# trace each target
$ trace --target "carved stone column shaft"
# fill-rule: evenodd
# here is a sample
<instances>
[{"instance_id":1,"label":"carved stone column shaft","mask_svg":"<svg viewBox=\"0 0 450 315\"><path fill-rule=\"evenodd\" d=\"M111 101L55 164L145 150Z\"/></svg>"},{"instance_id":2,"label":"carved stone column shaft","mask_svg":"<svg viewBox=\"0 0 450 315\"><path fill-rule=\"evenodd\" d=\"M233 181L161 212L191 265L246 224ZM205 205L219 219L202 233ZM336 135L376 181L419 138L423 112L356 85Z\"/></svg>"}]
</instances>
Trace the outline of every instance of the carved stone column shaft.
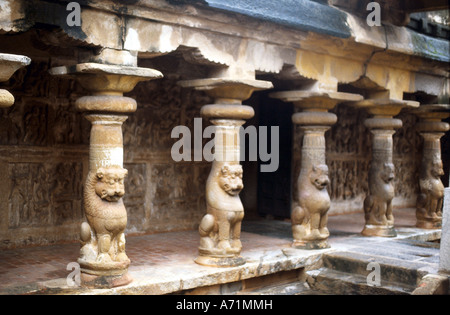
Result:
<instances>
[{"instance_id":1,"label":"carved stone column shaft","mask_svg":"<svg viewBox=\"0 0 450 315\"><path fill-rule=\"evenodd\" d=\"M93 94L78 99L75 104L78 111L85 112L85 117L92 123L90 142L89 168L84 191L84 208L87 221L82 224L80 236L81 246L78 262L81 267L81 278L83 286L98 287L112 287L129 284L132 280L128 273L130 262L125 250L125 231L127 223L127 212L123 202L123 197L125 193L124 180L128 173L123 167L123 137L122 126L127 118L127 114L135 112L137 107L136 100L122 96L124 92L131 91L138 82L161 77L163 75L156 70L116 65L107 65L95 63L85 63L70 67L60 67L52 69L51 73L55 75L67 75L76 78L82 86ZM120 51L112 54L116 56Z\"/></svg>"},{"instance_id":2,"label":"carved stone column shaft","mask_svg":"<svg viewBox=\"0 0 450 315\"><path fill-rule=\"evenodd\" d=\"M420 193L417 199L416 217L417 221L416 226L420 228L431 229L440 228L442 224L442 213L444 194L444 186L440 177L444 175L443 164L441 158L441 144L440 140L449 129L449 124L441 121L446 118L450 117L450 105L436 104L434 105L424 105L412 112L420 118L420 122L417 125L417 129L424 140L423 145L423 152L419 180Z\"/></svg>"},{"instance_id":3,"label":"carved stone column shaft","mask_svg":"<svg viewBox=\"0 0 450 315\"><path fill-rule=\"evenodd\" d=\"M408 101L385 99L368 99L359 102L349 103L352 106L365 109L374 117L365 120L364 124L371 131L373 140L372 149L372 159L369 174L369 192L364 201L365 225L361 235L371 236L393 237L397 235L394 226L394 219L392 201L395 196L395 189L394 185L395 173L395 168L393 162L393 135L397 129L402 128L402 121L393 117L399 114L402 109L408 107L418 107L420 103Z\"/></svg>"},{"instance_id":4,"label":"carved stone column shaft","mask_svg":"<svg viewBox=\"0 0 450 315\"><path fill-rule=\"evenodd\" d=\"M90 171L95 171L102 167L107 168L105 167L116 166L123 167L123 139L122 126L128 117L120 115L110 115L88 114L84 116L92 123L90 142L90 164L89 162Z\"/></svg>"},{"instance_id":5,"label":"carved stone column shaft","mask_svg":"<svg viewBox=\"0 0 450 315\"><path fill-rule=\"evenodd\" d=\"M292 246L298 248L312 249L329 247L328 242L329 232L327 228L328 218L327 213L330 207L331 203L327 188L330 183L328 175L328 167L326 163L326 155L325 132L331 127L309 126L301 126L304 133L303 139L301 169L297 181L297 187L299 194L298 205L293 209L292 216L293 227L292 228L294 240Z\"/></svg>"},{"instance_id":6,"label":"carved stone column shaft","mask_svg":"<svg viewBox=\"0 0 450 315\"><path fill-rule=\"evenodd\" d=\"M309 249L319 249L329 247L328 238L330 234L327 227L328 219L328 213L331 203L327 188L330 183L328 167L326 163L326 153L325 132L337 122L337 115L328 112L340 102L354 100L361 100L363 96L352 94L335 92L323 93L303 91L289 91L287 92L279 92L271 94L272 97L292 102L304 111L293 115L292 120L294 124L300 125L304 133L303 138L301 168L297 181L297 190L294 196L294 205L291 213L293 240L292 246L296 248Z\"/></svg>"},{"instance_id":7,"label":"carved stone column shaft","mask_svg":"<svg viewBox=\"0 0 450 315\"><path fill-rule=\"evenodd\" d=\"M379 236L396 236L394 225L394 218L392 210L392 201L395 196L394 177L395 179L395 168L393 162L393 135L396 130L386 129L371 129L372 137L372 159L369 174L369 194L364 203L365 218L366 222L362 234L370 236L374 235ZM392 128L399 128L402 124L401 120L392 119ZM373 120L367 120L365 125L369 128L376 128L377 126L373 124Z\"/></svg>"},{"instance_id":8,"label":"carved stone column shaft","mask_svg":"<svg viewBox=\"0 0 450 315\"><path fill-rule=\"evenodd\" d=\"M242 101L250 97L253 91L272 87L271 82L251 80L205 79L201 80L183 81L179 85L186 87L193 87L199 90L203 90L215 99L216 104L202 106L201 112L202 117L209 119L215 128L214 141L214 158L206 186L206 195L207 213L202 219L199 226L200 242L199 255L194 262L202 265L218 267L226 267L242 265L246 262L240 255L242 248L240 237L241 231L241 224L244 217L244 208L240 199L239 194L243 187L243 170L240 164L240 128L246 121L254 116L254 111L252 107L241 105Z\"/></svg>"},{"instance_id":9,"label":"carved stone column shaft","mask_svg":"<svg viewBox=\"0 0 450 315\"><path fill-rule=\"evenodd\" d=\"M243 170L240 164L240 145L239 128L245 123L245 119L249 119L255 114L251 107L240 105L216 105L207 105L203 107L201 113L203 117L209 119L215 125L214 150L214 158L210 174L208 178L206 188L207 213L203 218L199 227L200 236L199 257L195 260L198 264L210 266L218 266L222 267L242 265L246 262L240 255L242 245L240 240L241 224L244 214L244 209L239 194L243 187Z\"/></svg>"},{"instance_id":10,"label":"carved stone column shaft","mask_svg":"<svg viewBox=\"0 0 450 315\"><path fill-rule=\"evenodd\" d=\"M239 127L243 125L246 121L237 119L210 119L215 126L214 149L214 158L206 187L207 210L208 214L203 218L199 228L200 236L199 257L195 260L198 264L210 266L231 266L241 265L246 262L240 255L242 245L240 240L241 224L244 214L244 209L238 194L243 188L242 178L243 172L240 161ZM210 118L216 115L210 116L215 109L221 110L224 105L208 105L209 114L202 111L203 117ZM246 107L250 116L254 114L252 107Z\"/></svg>"},{"instance_id":11,"label":"carved stone column shaft","mask_svg":"<svg viewBox=\"0 0 450 315\"><path fill-rule=\"evenodd\" d=\"M233 162L240 162L240 140L239 133L240 127L246 122L243 120L236 120L228 119L230 120L218 119L210 119L211 123L215 126L214 147L214 161Z\"/></svg>"}]
</instances>

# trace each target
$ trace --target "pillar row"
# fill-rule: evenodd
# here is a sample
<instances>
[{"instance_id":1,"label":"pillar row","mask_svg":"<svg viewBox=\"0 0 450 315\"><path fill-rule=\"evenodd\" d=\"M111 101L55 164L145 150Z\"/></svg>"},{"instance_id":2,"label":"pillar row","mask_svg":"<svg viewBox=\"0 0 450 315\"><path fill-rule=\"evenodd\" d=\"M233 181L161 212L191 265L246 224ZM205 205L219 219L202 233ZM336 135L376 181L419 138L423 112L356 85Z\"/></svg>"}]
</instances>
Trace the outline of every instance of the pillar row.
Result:
<instances>
[{"instance_id":1,"label":"pillar row","mask_svg":"<svg viewBox=\"0 0 450 315\"><path fill-rule=\"evenodd\" d=\"M87 222L82 223L80 237L81 247L78 262L81 268L81 277L82 285L90 287L114 287L129 284L132 280L128 273L130 261L126 254L125 245L126 241L124 233L127 225L127 214L123 201L125 193L124 180L128 173L123 167L123 137L122 126L130 113L136 112L137 106L135 99L123 96L123 93L131 91L138 82L162 77L161 73L155 70L135 67L94 63L84 63L69 67L59 67L51 69L51 74L75 78L91 95L85 96L78 99L75 105L78 111L84 112L85 118L92 123L90 140L89 157L89 170L84 190L84 206Z\"/></svg>"},{"instance_id":2,"label":"pillar row","mask_svg":"<svg viewBox=\"0 0 450 315\"><path fill-rule=\"evenodd\" d=\"M240 199L239 194L243 188L243 170L240 164L240 137L239 132L240 128L246 121L254 116L253 107L242 105L242 101L248 99L254 91L272 88L272 82L253 80L232 80L217 78L186 81L181 81L180 86L189 87L204 91L215 100L215 104L206 105L201 108L201 116L209 120L215 126L214 147L214 158L206 186L206 195L207 213L202 219L199 226L200 241L198 257L194 261L201 265L217 267L226 267L237 266L245 264L245 259L240 255L242 248L240 237L241 231L241 224L244 217L244 208Z\"/></svg>"},{"instance_id":3,"label":"pillar row","mask_svg":"<svg viewBox=\"0 0 450 315\"><path fill-rule=\"evenodd\" d=\"M294 196L294 204L291 215L293 239L292 247L303 249L320 249L329 247L328 238L330 234L327 227L328 213L331 203L329 194L327 189L330 183L328 167L326 163L326 153L325 132L331 128L337 121L337 115L327 112L341 102L363 100L361 95L336 92L330 92L286 91L271 94L271 97L280 99L287 102L291 102L302 111L293 115L292 119L294 124L299 125L304 132L302 150L301 170L297 178L297 190Z\"/></svg>"}]
</instances>

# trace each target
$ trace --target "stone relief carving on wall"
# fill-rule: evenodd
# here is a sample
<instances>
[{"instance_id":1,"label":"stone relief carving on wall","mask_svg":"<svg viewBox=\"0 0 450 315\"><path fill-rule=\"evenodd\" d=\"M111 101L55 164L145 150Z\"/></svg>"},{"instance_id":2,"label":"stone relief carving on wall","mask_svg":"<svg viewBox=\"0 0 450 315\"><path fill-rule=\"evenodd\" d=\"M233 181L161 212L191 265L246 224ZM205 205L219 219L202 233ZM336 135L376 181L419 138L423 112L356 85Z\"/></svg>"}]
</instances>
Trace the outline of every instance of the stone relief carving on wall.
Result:
<instances>
[{"instance_id":1,"label":"stone relief carving on wall","mask_svg":"<svg viewBox=\"0 0 450 315\"><path fill-rule=\"evenodd\" d=\"M414 115L402 113L396 117L399 117L403 122L403 126L393 135L393 160L396 170L396 174L394 182L395 190L395 195L406 200L413 200L419 192L419 187L418 183L420 159L422 154L420 150L422 144L422 140L416 131L415 127L417 122L417 118Z\"/></svg>"},{"instance_id":2,"label":"stone relief carving on wall","mask_svg":"<svg viewBox=\"0 0 450 315\"><path fill-rule=\"evenodd\" d=\"M185 228L196 226L200 220L206 208L204 201L204 187L209 171L208 167L204 165L195 165L190 163L188 164L153 164L151 170L151 200L152 200L150 221L152 221L152 229L158 230L171 229L176 226Z\"/></svg>"},{"instance_id":3,"label":"stone relief carving on wall","mask_svg":"<svg viewBox=\"0 0 450 315\"><path fill-rule=\"evenodd\" d=\"M364 172L367 172L367 166L362 165L361 161L348 161L333 160L330 163L330 195L333 200L351 200L366 192L364 188L368 186L361 182L360 178L364 178Z\"/></svg>"},{"instance_id":4,"label":"stone relief carving on wall","mask_svg":"<svg viewBox=\"0 0 450 315\"><path fill-rule=\"evenodd\" d=\"M127 229L134 231L139 231L145 229L145 217L147 181L147 169L146 164L125 164L125 168L129 171L128 175L125 179L125 186L127 193L124 197L124 203L128 213L128 222Z\"/></svg>"},{"instance_id":5,"label":"stone relief carving on wall","mask_svg":"<svg viewBox=\"0 0 450 315\"><path fill-rule=\"evenodd\" d=\"M82 218L81 207L82 179L78 176L82 171L82 165L79 163L58 163L54 164L46 163L11 163L9 169L10 170L11 188L9 194L9 226L11 229L24 227L36 226L59 225L64 223L73 222Z\"/></svg>"}]
</instances>

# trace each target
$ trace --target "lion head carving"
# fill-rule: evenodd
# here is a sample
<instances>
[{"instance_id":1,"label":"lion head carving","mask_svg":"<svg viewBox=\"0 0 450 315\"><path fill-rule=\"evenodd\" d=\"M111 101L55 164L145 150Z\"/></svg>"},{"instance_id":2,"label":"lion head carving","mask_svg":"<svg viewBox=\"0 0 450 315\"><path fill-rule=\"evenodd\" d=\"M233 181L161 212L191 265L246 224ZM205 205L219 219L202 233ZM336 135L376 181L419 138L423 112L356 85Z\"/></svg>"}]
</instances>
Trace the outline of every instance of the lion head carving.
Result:
<instances>
[{"instance_id":1,"label":"lion head carving","mask_svg":"<svg viewBox=\"0 0 450 315\"><path fill-rule=\"evenodd\" d=\"M98 168L96 175L97 181L95 185L95 191L98 196L103 200L110 202L116 202L120 200L125 194L124 180L128 173L128 171L118 166L114 166L106 168Z\"/></svg>"},{"instance_id":2,"label":"lion head carving","mask_svg":"<svg viewBox=\"0 0 450 315\"><path fill-rule=\"evenodd\" d=\"M384 163L381 170L380 175L381 178L386 184L390 183L394 180L395 176L395 168L393 164L391 163Z\"/></svg>"},{"instance_id":3,"label":"lion head carving","mask_svg":"<svg viewBox=\"0 0 450 315\"><path fill-rule=\"evenodd\" d=\"M434 160L431 162L431 166L430 170L431 176L435 178L439 178L444 175L443 164L441 160Z\"/></svg>"},{"instance_id":4,"label":"lion head carving","mask_svg":"<svg viewBox=\"0 0 450 315\"><path fill-rule=\"evenodd\" d=\"M328 166L323 164L319 164L321 165L313 165L310 175L310 180L313 185L319 190L323 190L324 189L328 186L330 182L328 174L329 173Z\"/></svg>"},{"instance_id":5,"label":"lion head carving","mask_svg":"<svg viewBox=\"0 0 450 315\"><path fill-rule=\"evenodd\" d=\"M243 170L241 165L237 164L238 165L225 165L221 168L219 176L219 185L228 195L235 196L239 194L243 188L243 183L242 178L243 174Z\"/></svg>"}]
</instances>

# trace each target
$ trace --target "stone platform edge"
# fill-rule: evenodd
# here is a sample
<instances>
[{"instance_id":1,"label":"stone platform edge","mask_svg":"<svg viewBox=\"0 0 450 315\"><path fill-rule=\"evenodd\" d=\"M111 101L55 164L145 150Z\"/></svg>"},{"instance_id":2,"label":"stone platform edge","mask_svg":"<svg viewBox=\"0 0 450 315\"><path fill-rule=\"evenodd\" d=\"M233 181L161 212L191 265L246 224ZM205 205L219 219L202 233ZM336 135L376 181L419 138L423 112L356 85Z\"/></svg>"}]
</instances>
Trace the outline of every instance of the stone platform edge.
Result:
<instances>
[{"instance_id":1,"label":"stone platform edge","mask_svg":"<svg viewBox=\"0 0 450 315\"><path fill-rule=\"evenodd\" d=\"M183 265L176 261L170 266L153 266L136 270L130 270L130 274L134 281L125 286L108 289L91 289L80 287L71 287L67 285L67 278L62 278L10 288L0 294L9 294L76 295L154 295L175 294L193 289L235 282L273 274L284 271L289 271L304 268L305 271L315 270L321 267L323 254L335 251L341 251L350 246L343 241L338 239L332 242L332 248L317 250L309 250L295 249L288 246L267 251L243 251L242 255L247 261L243 266L225 268L205 267L189 262ZM404 239L422 241L431 241L440 239L442 230L423 230L416 228L407 228L397 228L398 236L393 238L371 237L372 241L387 242ZM357 234L352 234L342 239L354 238L361 239L362 243L366 237Z\"/></svg>"}]
</instances>

